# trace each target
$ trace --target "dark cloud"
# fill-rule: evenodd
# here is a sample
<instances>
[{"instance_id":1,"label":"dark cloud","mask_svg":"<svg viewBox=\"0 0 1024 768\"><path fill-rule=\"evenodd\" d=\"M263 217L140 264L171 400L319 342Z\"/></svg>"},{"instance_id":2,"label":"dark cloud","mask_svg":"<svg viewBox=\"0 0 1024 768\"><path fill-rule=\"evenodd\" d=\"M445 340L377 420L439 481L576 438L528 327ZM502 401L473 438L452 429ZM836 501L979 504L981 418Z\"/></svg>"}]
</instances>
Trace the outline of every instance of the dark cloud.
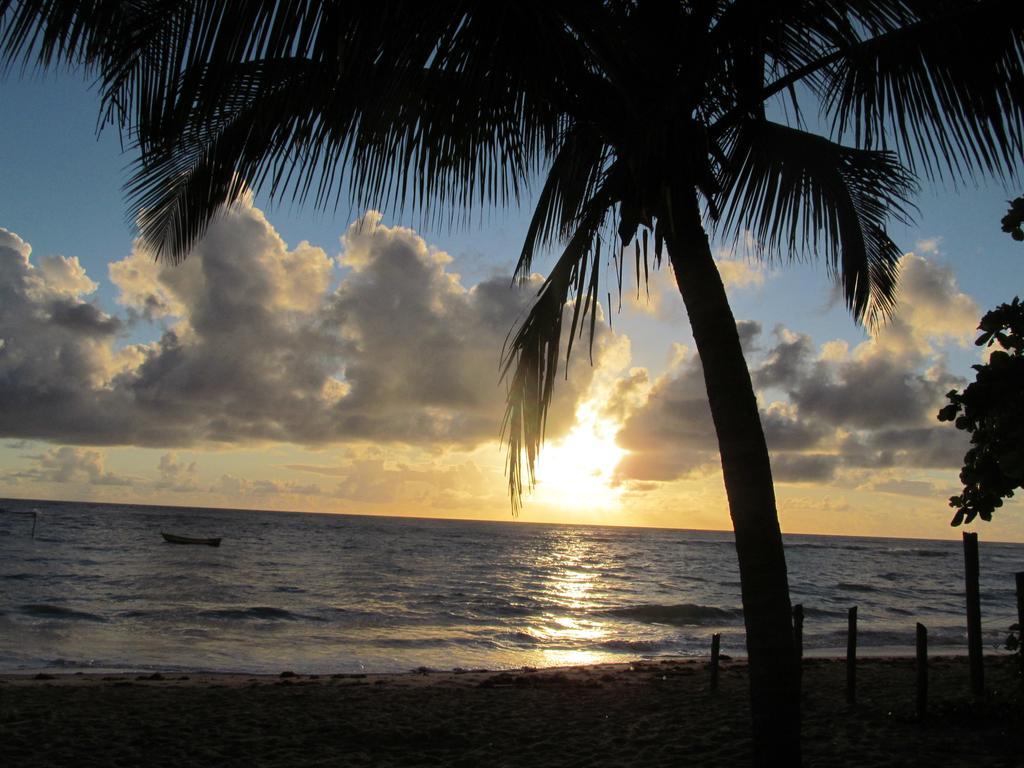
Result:
<instances>
[{"instance_id":1,"label":"dark cloud","mask_svg":"<svg viewBox=\"0 0 1024 768\"><path fill-rule=\"evenodd\" d=\"M110 391L104 387L114 362L110 348L111 336L117 325L82 298L96 288L75 260L52 256L37 268L29 260L31 248L13 233L0 229L0 403L0 434L9 437L34 438L60 438L72 424L74 430L100 427L100 412L93 407L99 401L112 399Z\"/></svg>"},{"instance_id":2,"label":"dark cloud","mask_svg":"<svg viewBox=\"0 0 1024 768\"><path fill-rule=\"evenodd\" d=\"M321 249L302 243L290 251L258 210L244 202L219 217L182 267L159 266L141 249L109 268L127 315L159 319L167 326L155 343L116 347L114 338L125 322L102 312L82 297L96 288L75 260L52 257L33 267L28 246L13 234L0 230L0 402L0 435L75 444L168 447L271 441L311 445L363 440L468 447L497 438L504 406L504 390L499 381L499 355L509 330L528 308L537 286L513 289L508 278L494 278L467 289L447 268L449 257L432 249L410 229L384 227L374 212L350 228L343 239L342 264L349 269L334 292L337 268ZM575 355L568 381L560 380L547 429L555 437L567 427L594 372L585 355ZM597 366L614 336L600 324L594 349Z\"/></svg>"},{"instance_id":3,"label":"dark cloud","mask_svg":"<svg viewBox=\"0 0 1024 768\"><path fill-rule=\"evenodd\" d=\"M758 366L752 366L751 374L754 385L760 389L775 387L788 390L794 383L808 378L811 370L815 353L811 339L808 335L790 333L780 326L774 330L778 340Z\"/></svg>"},{"instance_id":4,"label":"dark cloud","mask_svg":"<svg viewBox=\"0 0 1024 768\"><path fill-rule=\"evenodd\" d=\"M940 424L935 426L923 426L907 429L886 429L850 435L841 443L840 450L847 465L860 468L881 469L897 467L910 467L922 469L940 469L960 466L964 455L969 446L969 437L963 432Z\"/></svg>"},{"instance_id":5,"label":"dark cloud","mask_svg":"<svg viewBox=\"0 0 1024 768\"><path fill-rule=\"evenodd\" d=\"M92 304L61 299L53 301L50 306L50 321L56 326L88 337L92 337L117 334L123 326L121 319L105 314Z\"/></svg>"},{"instance_id":6,"label":"dark cloud","mask_svg":"<svg viewBox=\"0 0 1024 768\"><path fill-rule=\"evenodd\" d=\"M772 457L773 475L779 482L828 482L844 470L951 469L959 466L967 445L963 434L934 420L947 390L965 384L946 370L943 356L932 346L938 341L964 341L971 336L977 316L975 305L959 291L949 271L910 254L903 259L902 302L899 313L851 353L843 343L817 349L810 336L779 327L775 329L775 343L757 358L759 325L738 323L745 350L752 361L752 379L762 401L761 420ZM717 468L717 447L698 359L692 357L654 382L646 399L625 395L643 387L645 380L635 374L620 385L611 401L636 403L619 434L619 444L632 452L618 466L617 480L664 481L686 476L702 469Z\"/></svg>"},{"instance_id":7,"label":"dark cloud","mask_svg":"<svg viewBox=\"0 0 1024 768\"><path fill-rule=\"evenodd\" d=\"M618 465L617 476L620 480L669 480L689 474L711 461L717 461L717 445L700 362L692 357L682 361L672 370L655 381L645 402L627 418L617 438L618 444L629 452ZM642 378L634 375L633 382L640 382Z\"/></svg>"},{"instance_id":8,"label":"dark cloud","mask_svg":"<svg viewBox=\"0 0 1024 768\"><path fill-rule=\"evenodd\" d=\"M805 417L816 419L831 425L862 429L878 429L898 425L909 426L920 424L936 410L937 399L959 381L947 376L935 379L901 365L900 361L885 354L864 360L852 360L839 363L820 361L803 375L794 377L785 386L790 399Z\"/></svg>"},{"instance_id":9,"label":"dark cloud","mask_svg":"<svg viewBox=\"0 0 1024 768\"><path fill-rule=\"evenodd\" d=\"M745 354L749 355L757 351L757 343L762 331L762 326L759 322L751 320L741 320L737 322L737 330L742 348Z\"/></svg>"},{"instance_id":10,"label":"dark cloud","mask_svg":"<svg viewBox=\"0 0 1024 768\"><path fill-rule=\"evenodd\" d=\"M771 463L773 479L778 482L804 482L817 483L829 481L833 478L840 463L839 457L829 454L802 454L778 453L773 455Z\"/></svg>"},{"instance_id":11,"label":"dark cloud","mask_svg":"<svg viewBox=\"0 0 1024 768\"><path fill-rule=\"evenodd\" d=\"M791 414L787 408L770 408L761 411L761 421L768 447L772 452L789 451L799 451L812 449L833 433L834 429L825 423L797 417Z\"/></svg>"}]
</instances>

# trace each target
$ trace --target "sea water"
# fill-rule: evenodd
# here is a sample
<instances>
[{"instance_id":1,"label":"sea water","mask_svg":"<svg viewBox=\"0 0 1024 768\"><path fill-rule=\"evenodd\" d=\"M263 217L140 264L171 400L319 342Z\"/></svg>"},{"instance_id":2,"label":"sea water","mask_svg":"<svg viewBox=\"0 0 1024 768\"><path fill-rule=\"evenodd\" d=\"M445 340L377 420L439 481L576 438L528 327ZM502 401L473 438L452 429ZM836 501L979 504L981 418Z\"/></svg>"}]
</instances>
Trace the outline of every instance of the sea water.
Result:
<instances>
[{"instance_id":1,"label":"sea water","mask_svg":"<svg viewBox=\"0 0 1024 768\"><path fill-rule=\"evenodd\" d=\"M654 656L706 655L712 633L721 632L723 653L742 656L744 647L739 579L732 533L677 530L396 518L50 502L0 501L0 659L0 671L63 669L330 673L413 669L502 668L622 661ZM933 653L966 651L962 546L959 542L795 535L785 537L793 602L805 606L804 644L807 654L839 653L845 645L848 607L858 606L860 653L912 654L916 621L927 625ZM1014 572L1024 570L1024 546L981 541L981 589L985 644L995 654L1015 617ZM160 531L200 537L224 537L220 548L166 544Z\"/></svg>"}]
</instances>

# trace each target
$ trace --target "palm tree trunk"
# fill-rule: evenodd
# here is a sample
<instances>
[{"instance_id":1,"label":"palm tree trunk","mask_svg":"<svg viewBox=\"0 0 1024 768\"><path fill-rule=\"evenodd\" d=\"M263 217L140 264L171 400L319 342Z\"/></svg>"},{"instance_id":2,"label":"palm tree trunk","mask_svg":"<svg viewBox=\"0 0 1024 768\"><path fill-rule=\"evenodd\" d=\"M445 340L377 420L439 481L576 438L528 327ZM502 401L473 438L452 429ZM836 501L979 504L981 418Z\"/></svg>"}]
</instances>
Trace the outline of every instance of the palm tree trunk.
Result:
<instances>
[{"instance_id":1,"label":"palm tree trunk","mask_svg":"<svg viewBox=\"0 0 1024 768\"><path fill-rule=\"evenodd\" d=\"M786 565L778 519L768 453L752 384L729 303L711 252L694 192L675 197L667 243L677 285L683 298L702 365L721 456L721 462L734 530L740 575L749 664L755 764L759 766L800 766L800 719L797 671Z\"/></svg>"}]
</instances>

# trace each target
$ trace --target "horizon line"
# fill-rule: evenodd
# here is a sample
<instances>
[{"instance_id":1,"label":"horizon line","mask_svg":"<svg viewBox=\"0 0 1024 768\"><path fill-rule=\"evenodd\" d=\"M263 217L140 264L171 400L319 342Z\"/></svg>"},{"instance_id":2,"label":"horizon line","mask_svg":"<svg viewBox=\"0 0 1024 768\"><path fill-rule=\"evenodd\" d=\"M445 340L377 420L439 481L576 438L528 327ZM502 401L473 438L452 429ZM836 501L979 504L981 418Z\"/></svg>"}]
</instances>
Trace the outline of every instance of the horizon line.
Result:
<instances>
[{"instance_id":1,"label":"horizon line","mask_svg":"<svg viewBox=\"0 0 1024 768\"><path fill-rule=\"evenodd\" d=\"M433 517L424 515L297 510L163 504L72 499L46 499L0 496L0 502L34 502L48 504L100 504L109 506L149 508L154 509L190 509L229 512L249 512L279 514L361 517L366 518L389 518L401 520L421 520L445 522L465 522L532 525L539 526L568 527L612 528L710 533L734 534L733 529L714 529L668 526L633 525L609 523L583 523L540 521L526 521L514 516L506 520L466 517ZM940 538L824 533L782 532L783 537L794 536L868 539L877 540L953 542L956 538ZM1024 541L1013 541L984 539L985 543L996 544L1024 545ZM981 533L977 528L969 529L961 525L962 533ZM0 507L0 512L7 511Z\"/></svg>"}]
</instances>

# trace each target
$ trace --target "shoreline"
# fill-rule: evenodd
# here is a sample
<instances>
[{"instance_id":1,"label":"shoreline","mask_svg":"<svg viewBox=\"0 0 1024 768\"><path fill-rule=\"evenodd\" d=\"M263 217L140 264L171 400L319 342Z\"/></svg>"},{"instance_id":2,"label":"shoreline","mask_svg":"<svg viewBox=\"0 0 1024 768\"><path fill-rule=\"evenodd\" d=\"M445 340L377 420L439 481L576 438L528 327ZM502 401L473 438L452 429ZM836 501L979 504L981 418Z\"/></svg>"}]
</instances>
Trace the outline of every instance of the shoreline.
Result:
<instances>
[{"instance_id":1,"label":"shoreline","mask_svg":"<svg viewBox=\"0 0 1024 768\"><path fill-rule=\"evenodd\" d=\"M729 766L750 764L746 661L739 658L722 660L717 691L710 691L707 659L689 658L537 669L442 671L322 675L203 673L81 673L0 675L0 763L23 766L142 764L237 765L446 765L561 766L584 765L647 766L674 765ZM987 697L979 703L970 699L966 658L938 655L929 660L929 715L921 722L914 712L915 661L899 657L859 659L857 704L845 703L845 659L804 659L803 696L805 765L814 766L866 765L1020 766L1024 747L1024 719L1018 661L1006 655L986 657Z\"/></svg>"},{"instance_id":2,"label":"shoreline","mask_svg":"<svg viewBox=\"0 0 1024 768\"><path fill-rule=\"evenodd\" d=\"M182 665L141 664L137 666L126 665L113 667L64 665L50 666L45 665L0 669L0 680L18 680L42 674L58 678L73 677L122 676L126 678L157 673L169 678L182 675L209 678L225 677L277 678L281 672L295 671L297 677L312 678L342 677L355 675L385 677L419 674L426 670L433 674L463 674L468 672L513 673L524 670L547 672L583 668L613 668L640 664L677 663L709 663L710 653L688 655L667 653L571 664L502 665L483 667L440 667L422 666L399 669L369 669L328 668L317 671L299 671L302 667L289 668L286 664L275 670L243 669L220 669ZM857 661L915 661L915 650L903 645L861 646L857 650ZM846 648L824 647L820 648L804 648L803 661L845 661ZM958 645L941 645L928 648L931 661L942 660L968 659L968 648ZM746 663L746 651L728 648L722 651L721 660L735 663ZM1000 646L984 646L985 660L1009 658L1013 655Z\"/></svg>"}]
</instances>

